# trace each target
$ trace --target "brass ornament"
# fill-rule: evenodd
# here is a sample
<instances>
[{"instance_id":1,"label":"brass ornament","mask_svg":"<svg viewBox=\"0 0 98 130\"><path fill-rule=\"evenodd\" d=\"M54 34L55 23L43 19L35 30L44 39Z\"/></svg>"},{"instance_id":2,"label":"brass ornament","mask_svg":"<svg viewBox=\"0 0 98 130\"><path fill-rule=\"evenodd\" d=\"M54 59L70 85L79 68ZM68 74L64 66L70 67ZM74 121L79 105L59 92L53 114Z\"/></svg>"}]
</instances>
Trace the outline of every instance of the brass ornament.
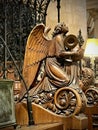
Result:
<instances>
[{"instance_id":1,"label":"brass ornament","mask_svg":"<svg viewBox=\"0 0 98 130\"><path fill-rule=\"evenodd\" d=\"M67 35L64 40L64 45L69 49L73 49L79 42L76 36L72 34L68 35Z\"/></svg>"}]
</instances>

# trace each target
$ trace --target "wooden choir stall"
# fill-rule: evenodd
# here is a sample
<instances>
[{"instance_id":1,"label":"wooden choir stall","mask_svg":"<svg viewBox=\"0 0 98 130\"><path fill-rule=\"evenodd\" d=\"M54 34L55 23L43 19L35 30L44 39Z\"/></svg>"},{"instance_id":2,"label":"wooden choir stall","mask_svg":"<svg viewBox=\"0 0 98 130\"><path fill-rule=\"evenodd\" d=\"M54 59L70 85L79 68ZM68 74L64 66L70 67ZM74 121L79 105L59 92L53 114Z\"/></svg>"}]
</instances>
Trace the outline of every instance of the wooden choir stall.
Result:
<instances>
[{"instance_id":1,"label":"wooden choir stall","mask_svg":"<svg viewBox=\"0 0 98 130\"><path fill-rule=\"evenodd\" d=\"M38 24L33 28L28 37L26 45L24 60L22 76L23 76L20 82L15 82L14 85L18 86L18 89L14 87L15 111L15 124L17 129L22 130L80 130L86 130L92 127L93 130L93 126L89 126L89 121L91 121L89 115L92 110L89 108L96 105L98 101L98 88L94 84L94 78L93 71L86 67L81 67L81 61L83 57L84 51L82 47L83 41L80 40L81 32L77 38L75 35L71 34L68 35L68 27L63 23L58 23L54 28L53 34L51 39L49 39L48 34L51 29L42 24ZM10 130L14 128L6 127L2 130Z\"/></svg>"}]
</instances>

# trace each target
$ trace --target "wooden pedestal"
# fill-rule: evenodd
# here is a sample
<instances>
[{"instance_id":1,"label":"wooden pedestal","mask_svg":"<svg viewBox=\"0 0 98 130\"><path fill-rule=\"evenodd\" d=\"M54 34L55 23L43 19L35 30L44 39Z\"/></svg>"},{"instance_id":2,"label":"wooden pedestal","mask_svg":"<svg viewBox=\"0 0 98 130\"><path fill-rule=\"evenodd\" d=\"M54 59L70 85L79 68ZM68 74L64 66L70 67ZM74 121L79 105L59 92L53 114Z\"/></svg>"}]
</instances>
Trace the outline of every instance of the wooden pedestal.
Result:
<instances>
[{"instance_id":1,"label":"wooden pedestal","mask_svg":"<svg viewBox=\"0 0 98 130\"><path fill-rule=\"evenodd\" d=\"M88 123L89 121L88 126L88 130L98 130L98 102L96 105L92 106L87 106L85 110L85 114L86 114L88 118ZM97 117L96 118L96 119L93 118Z\"/></svg>"},{"instance_id":2,"label":"wooden pedestal","mask_svg":"<svg viewBox=\"0 0 98 130\"><path fill-rule=\"evenodd\" d=\"M46 124L56 123L60 123L63 124L63 130L80 130L87 129L88 124L88 120L86 116L83 114L78 115L80 116L75 116L67 117L59 116L53 113L48 111L49 110L46 110L40 106L35 104L32 104L33 116L34 121L35 125ZM19 103L17 104L16 105L16 118L17 124L24 126L24 125L28 125L28 116L26 103Z\"/></svg>"}]
</instances>

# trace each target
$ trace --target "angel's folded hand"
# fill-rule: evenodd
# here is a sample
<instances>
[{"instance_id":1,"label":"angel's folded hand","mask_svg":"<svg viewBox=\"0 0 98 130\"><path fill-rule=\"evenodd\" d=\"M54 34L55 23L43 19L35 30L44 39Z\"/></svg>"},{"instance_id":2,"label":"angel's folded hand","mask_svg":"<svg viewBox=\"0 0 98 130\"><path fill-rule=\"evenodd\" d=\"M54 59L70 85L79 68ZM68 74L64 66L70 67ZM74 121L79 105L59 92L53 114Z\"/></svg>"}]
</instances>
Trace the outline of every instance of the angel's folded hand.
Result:
<instances>
[{"instance_id":1,"label":"angel's folded hand","mask_svg":"<svg viewBox=\"0 0 98 130\"><path fill-rule=\"evenodd\" d=\"M75 55L75 52L71 51L65 51L61 52L59 56L64 58L64 57L68 56L72 56Z\"/></svg>"}]
</instances>

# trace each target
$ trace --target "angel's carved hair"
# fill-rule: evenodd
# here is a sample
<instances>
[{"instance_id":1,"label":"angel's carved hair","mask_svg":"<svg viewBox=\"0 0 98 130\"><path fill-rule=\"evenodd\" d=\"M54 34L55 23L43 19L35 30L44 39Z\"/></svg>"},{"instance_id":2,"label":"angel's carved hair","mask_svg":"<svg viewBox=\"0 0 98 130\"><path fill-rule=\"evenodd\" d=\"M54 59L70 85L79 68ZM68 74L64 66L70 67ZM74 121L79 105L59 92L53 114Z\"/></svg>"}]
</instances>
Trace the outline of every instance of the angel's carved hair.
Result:
<instances>
[{"instance_id":1,"label":"angel's carved hair","mask_svg":"<svg viewBox=\"0 0 98 130\"><path fill-rule=\"evenodd\" d=\"M57 35L58 34L62 34L60 33L66 34L68 32L68 28L65 24L64 21L63 23L59 23L55 26L54 31L52 35L53 37Z\"/></svg>"}]
</instances>

